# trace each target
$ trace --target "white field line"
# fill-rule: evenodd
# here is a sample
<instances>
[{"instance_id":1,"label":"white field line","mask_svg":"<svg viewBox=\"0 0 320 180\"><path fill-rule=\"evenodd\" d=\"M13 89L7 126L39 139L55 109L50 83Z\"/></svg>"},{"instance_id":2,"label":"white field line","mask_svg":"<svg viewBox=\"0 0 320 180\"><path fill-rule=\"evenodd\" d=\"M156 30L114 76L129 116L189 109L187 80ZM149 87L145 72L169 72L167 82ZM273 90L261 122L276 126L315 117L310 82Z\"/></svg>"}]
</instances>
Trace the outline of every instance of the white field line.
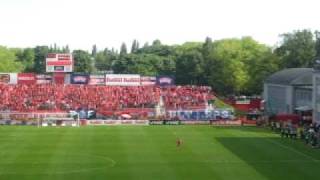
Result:
<instances>
[{"instance_id":1,"label":"white field line","mask_svg":"<svg viewBox=\"0 0 320 180\"><path fill-rule=\"evenodd\" d=\"M255 164L268 164L285 163L315 163L319 163L319 161L307 160L278 160L270 161L266 160L256 161L242 161L226 160L222 160L220 161L203 161L203 163L221 164L246 164L250 163Z\"/></svg>"}]
</instances>

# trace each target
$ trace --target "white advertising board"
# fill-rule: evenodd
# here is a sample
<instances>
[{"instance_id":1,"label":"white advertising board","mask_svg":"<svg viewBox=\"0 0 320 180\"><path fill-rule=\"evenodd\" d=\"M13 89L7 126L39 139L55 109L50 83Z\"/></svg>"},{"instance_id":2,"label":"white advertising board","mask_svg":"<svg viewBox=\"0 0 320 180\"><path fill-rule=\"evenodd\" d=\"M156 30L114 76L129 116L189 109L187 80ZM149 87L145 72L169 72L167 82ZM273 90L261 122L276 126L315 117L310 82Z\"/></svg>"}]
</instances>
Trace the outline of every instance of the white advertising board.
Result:
<instances>
[{"instance_id":1,"label":"white advertising board","mask_svg":"<svg viewBox=\"0 0 320 180\"><path fill-rule=\"evenodd\" d=\"M106 85L113 86L140 86L141 82L140 81L140 75L134 74L106 74L106 76L105 81Z\"/></svg>"},{"instance_id":2,"label":"white advertising board","mask_svg":"<svg viewBox=\"0 0 320 180\"><path fill-rule=\"evenodd\" d=\"M87 125L149 125L149 121L147 120L87 120Z\"/></svg>"},{"instance_id":3,"label":"white advertising board","mask_svg":"<svg viewBox=\"0 0 320 180\"><path fill-rule=\"evenodd\" d=\"M18 79L17 74L18 73L0 73L0 83L9 84L17 84Z\"/></svg>"}]
</instances>

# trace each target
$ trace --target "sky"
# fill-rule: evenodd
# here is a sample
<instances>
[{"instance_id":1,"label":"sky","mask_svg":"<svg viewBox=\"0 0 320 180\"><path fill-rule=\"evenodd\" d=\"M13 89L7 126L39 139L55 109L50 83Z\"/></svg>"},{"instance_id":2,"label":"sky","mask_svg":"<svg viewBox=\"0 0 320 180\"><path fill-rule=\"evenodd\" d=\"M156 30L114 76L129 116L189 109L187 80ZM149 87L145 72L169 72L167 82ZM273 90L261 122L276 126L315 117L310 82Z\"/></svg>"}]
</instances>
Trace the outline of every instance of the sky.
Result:
<instances>
[{"instance_id":1,"label":"sky","mask_svg":"<svg viewBox=\"0 0 320 180\"><path fill-rule=\"evenodd\" d=\"M49 45L55 43L60 46L68 44L71 49L81 49L90 50L95 43L100 50L106 47L119 49L121 43L125 42L129 49L133 40L137 39L142 45L146 42L150 43L155 39L160 39L163 44L179 44L192 41L203 41L208 36L215 40L226 38L239 38L245 36L251 36L261 43L274 46L280 42L279 34L301 29L320 30L320 14L319 9L320 1L316 0L0 0L0 44L9 47L33 47L37 45Z\"/></svg>"}]
</instances>

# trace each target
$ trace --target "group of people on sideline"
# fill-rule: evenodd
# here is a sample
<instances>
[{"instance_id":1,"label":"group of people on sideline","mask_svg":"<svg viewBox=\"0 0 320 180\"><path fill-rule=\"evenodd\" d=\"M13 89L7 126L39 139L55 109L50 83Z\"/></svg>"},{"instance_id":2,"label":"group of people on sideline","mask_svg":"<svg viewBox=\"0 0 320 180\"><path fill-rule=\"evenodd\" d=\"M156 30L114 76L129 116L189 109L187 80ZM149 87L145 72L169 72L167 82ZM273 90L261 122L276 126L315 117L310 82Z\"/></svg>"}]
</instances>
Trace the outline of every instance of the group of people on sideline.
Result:
<instances>
[{"instance_id":1,"label":"group of people on sideline","mask_svg":"<svg viewBox=\"0 0 320 180\"><path fill-rule=\"evenodd\" d=\"M290 122L277 122L273 121L272 123L271 121L271 129L279 133L280 133L281 137L283 138L300 139L304 141L307 145L309 145L314 148L320 148L320 124L311 123L305 123L300 125L298 124L294 124L289 121Z\"/></svg>"}]
</instances>

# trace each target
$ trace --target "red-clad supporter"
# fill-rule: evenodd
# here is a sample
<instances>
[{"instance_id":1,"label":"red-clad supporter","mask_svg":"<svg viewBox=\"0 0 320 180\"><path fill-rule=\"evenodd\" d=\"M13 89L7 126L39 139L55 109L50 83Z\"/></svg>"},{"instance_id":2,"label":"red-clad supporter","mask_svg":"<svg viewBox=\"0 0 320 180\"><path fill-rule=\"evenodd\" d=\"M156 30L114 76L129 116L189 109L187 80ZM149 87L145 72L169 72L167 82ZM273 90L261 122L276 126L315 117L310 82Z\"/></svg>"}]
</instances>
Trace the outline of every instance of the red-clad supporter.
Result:
<instances>
[{"instance_id":1,"label":"red-clad supporter","mask_svg":"<svg viewBox=\"0 0 320 180\"><path fill-rule=\"evenodd\" d=\"M159 103L160 95L164 101L165 108L174 109L201 107L205 107L207 101L213 98L210 87L198 86L175 86L169 87L147 86L130 86L126 87L120 86L103 86L81 85L46 84L22 85L10 85L0 84L0 111L7 110L24 112L42 110L50 110L54 111L63 110L72 110L81 108L90 109L95 109L99 112L114 110L119 110L123 108L152 108Z\"/></svg>"}]
</instances>

